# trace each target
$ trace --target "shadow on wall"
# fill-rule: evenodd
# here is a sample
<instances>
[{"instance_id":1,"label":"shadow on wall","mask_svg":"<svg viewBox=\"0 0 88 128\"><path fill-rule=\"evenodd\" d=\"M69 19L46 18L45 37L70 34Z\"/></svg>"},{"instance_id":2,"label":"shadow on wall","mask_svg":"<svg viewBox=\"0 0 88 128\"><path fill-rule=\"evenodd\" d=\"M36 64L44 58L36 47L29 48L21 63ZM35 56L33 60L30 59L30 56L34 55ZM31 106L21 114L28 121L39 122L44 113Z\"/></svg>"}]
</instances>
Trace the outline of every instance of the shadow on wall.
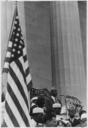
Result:
<instances>
[{"instance_id":1,"label":"shadow on wall","mask_svg":"<svg viewBox=\"0 0 88 128\"><path fill-rule=\"evenodd\" d=\"M34 87L39 88L45 88L45 87L49 89L50 87L51 89L51 59L50 38L50 33L49 14L49 2L25 2L25 8L26 26L27 44L28 57L30 65L32 75L33 83Z\"/></svg>"}]
</instances>

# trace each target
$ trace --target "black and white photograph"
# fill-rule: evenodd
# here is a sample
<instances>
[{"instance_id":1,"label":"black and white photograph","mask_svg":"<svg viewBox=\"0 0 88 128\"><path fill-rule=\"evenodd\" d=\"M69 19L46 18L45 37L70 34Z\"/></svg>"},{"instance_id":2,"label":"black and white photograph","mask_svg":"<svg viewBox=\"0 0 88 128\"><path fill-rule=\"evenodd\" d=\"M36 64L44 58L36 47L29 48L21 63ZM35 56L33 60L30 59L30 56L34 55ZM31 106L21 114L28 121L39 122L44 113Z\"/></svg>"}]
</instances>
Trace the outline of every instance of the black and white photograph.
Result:
<instances>
[{"instance_id":1,"label":"black and white photograph","mask_svg":"<svg viewBox=\"0 0 88 128\"><path fill-rule=\"evenodd\" d=\"M66 127L87 127L87 1L73 1L69 0L65 1L58 0L44 1L17 1L19 0L12 1L10 0L0 1L1 7L1 68L1 106L1 122L0 126L3 127Z\"/></svg>"}]
</instances>

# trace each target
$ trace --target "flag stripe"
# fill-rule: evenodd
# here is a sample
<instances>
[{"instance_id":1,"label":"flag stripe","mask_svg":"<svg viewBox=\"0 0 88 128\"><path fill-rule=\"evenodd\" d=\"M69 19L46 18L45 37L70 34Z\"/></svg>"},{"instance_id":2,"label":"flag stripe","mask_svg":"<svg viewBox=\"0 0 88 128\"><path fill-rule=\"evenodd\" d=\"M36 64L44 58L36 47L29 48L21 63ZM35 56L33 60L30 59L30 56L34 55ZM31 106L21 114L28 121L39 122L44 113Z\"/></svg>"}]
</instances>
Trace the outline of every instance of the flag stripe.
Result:
<instances>
[{"instance_id":1,"label":"flag stripe","mask_svg":"<svg viewBox=\"0 0 88 128\"><path fill-rule=\"evenodd\" d=\"M26 76L27 85L32 79L31 78L31 74L28 74L27 78Z\"/></svg>"},{"instance_id":2,"label":"flag stripe","mask_svg":"<svg viewBox=\"0 0 88 128\"><path fill-rule=\"evenodd\" d=\"M3 68L2 72L4 73L8 73L8 69L7 68Z\"/></svg>"},{"instance_id":3,"label":"flag stripe","mask_svg":"<svg viewBox=\"0 0 88 128\"><path fill-rule=\"evenodd\" d=\"M23 107L23 111L24 109L26 116L27 114L27 118L29 116L29 112L24 100L17 86L12 78L10 74L9 73L8 78L9 82L8 80L9 86L11 82L11 85L14 85L10 87L12 88L13 91L14 89L14 94L19 96L17 98L21 106L24 106ZM22 102L22 105L21 104Z\"/></svg>"},{"instance_id":4,"label":"flag stripe","mask_svg":"<svg viewBox=\"0 0 88 128\"><path fill-rule=\"evenodd\" d=\"M26 76L26 73L25 73L26 82L28 86L29 83L32 84L32 83L30 83L31 75L29 71L28 76ZM25 65L23 64L24 62L22 60L21 57L19 59L22 65ZM26 65L28 64L28 60L27 62ZM28 67L26 70L28 70L29 66ZM27 78L27 77L29 77L30 79ZM27 89L29 88L27 87ZM25 69L24 70L25 70ZM30 77L29 76L30 76ZM29 87L30 88L30 87ZM29 91L29 90L28 90Z\"/></svg>"},{"instance_id":5,"label":"flag stripe","mask_svg":"<svg viewBox=\"0 0 88 128\"><path fill-rule=\"evenodd\" d=\"M26 84L25 74L22 64L19 60L19 59L14 62L17 64L17 65L19 69L23 76L25 82Z\"/></svg>"},{"instance_id":6,"label":"flag stripe","mask_svg":"<svg viewBox=\"0 0 88 128\"><path fill-rule=\"evenodd\" d=\"M15 62L19 68L20 72L23 74L25 83L27 82L27 85L31 81L32 78L31 78L31 74L28 74L28 76L27 75L25 80L25 74L24 75L23 66L22 66L22 60L20 59L20 61L18 60ZM28 67L27 69L30 68ZM20 62L21 61L21 62Z\"/></svg>"},{"instance_id":7,"label":"flag stripe","mask_svg":"<svg viewBox=\"0 0 88 128\"><path fill-rule=\"evenodd\" d=\"M28 100L28 94L27 85L24 84L26 84L24 80L23 76L20 71L18 67L15 62L11 63L10 65L12 68L13 72L14 72L16 77L20 83L24 91L27 98ZM20 58L20 60L23 64L23 60L22 62ZM20 76L20 77L19 78L19 76Z\"/></svg>"},{"instance_id":8,"label":"flag stripe","mask_svg":"<svg viewBox=\"0 0 88 128\"><path fill-rule=\"evenodd\" d=\"M28 60L25 62L25 70L29 67Z\"/></svg>"},{"instance_id":9,"label":"flag stripe","mask_svg":"<svg viewBox=\"0 0 88 128\"><path fill-rule=\"evenodd\" d=\"M10 72L10 74L12 77L18 88L23 97L26 104L29 109L28 104L27 97L26 96L22 86L16 75L10 66L10 70L9 68Z\"/></svg>"},{"instance_id":10,"label":"flag stripe","mask_svg":"<svg viewBox=\"0 0 88 128\"><path fill-rule=\"evenodd\" d=\"M10 57L6 57L5 59L5 63L8 63L8 65L10 61Z\"/></svg>"},{"instance_id":11,"label":"flag stripe","mask_svg":"<svg viewBox=\"0 0 88 128\"><path fill-rule=\"evenodd\" d=\"M24 48L23 51L23 56L27 55L26 54L26 48Z\"/></svg>"},{"instance_id":12,"label":"flag stripe","mask_svg":"<svg viewBox=\"0 0 88 128\"><path fill-rule=\"evenodd\" d=\"M19 126L19 125L15 117L10 108L9 104L8 104L6 100L6 110L8 114L9 115L11 120L16 128L17 127Z\"/></svg>"},{"instance_id":13,"label":"flag stripe","mask_svg":"<svg viewBox=\"0 0 88 128\"><path fill-rule=\"evenodd\" d=\"M5 61L4 68L8 68L9 67L9 63L7 62L6 63Z\"/></svg>"},{"instance_id":14,"label":"flag stripe","mask_svg":"<svg viewBox=\"0 0 88 128\"><path fill-rule=\"evenodd\" d=\"M9 112L8 114L5 108L5 116L4 117L5 123L7 126L8 128L8 126L13 127L14 127L14 126L10 117L9 116ZM6 104L6 103L5 102L5 104Z\"/></svg>"},{"instance_id":15,"label":"flag stripe","mask_svg":"<svg viewBox=\"0 0 88 128\"><path fill-rule=\"evenodd\" d=\"M16 105L15 104L12 98L9 93L9 91L7 95L8 97L8 101L7 101L10 106L10 108L12 112L17 120L20 126L25 126L25 124L22 117L21 116ZM12 117L12 115L10 116ZM12 92L11 91L11 93L12 93ZM11 119L12 119L13 118L11 118ZM13 125L14 125L14 124L13 123Z\"/></svg>"},{"instance_id":16,"label":"flag stripe","mask_svg":"<svg viewBox=\"0 0 88 128\"><path fill-rule=\"evenodd\" d=\"M29 92L30 90L31 89L33 85L32 80L28 83L27 87L28 89Z\"/></svg>"},{"instance_id":17,"label":"flag stripe","mask_svg":"<svg viewBox=\"0 0 88 128\"><path fill-rule=\"evenodd\" d=\"M25 72L26 78L30 72L29 66L25 71Z\"/></svg>"},{"instance_id":18,"label":"flag stripe","mask_svg":"<svg viewBox=\"0 0 88 128\"><path fill-rule=\"evenodd\" d=\"M18 100L17 99L17 98L14 93L10 86L9 85L8 83L8 91L10 95L16 106L21 116L24 121L26 126L29 126L29 122L25 114L25 113L22 108Z\"/></svg>"},{"instance_id":19,"label":"flag stripe","mask_svg":"<svg viewBox=\"0 0 88 128\"><path fill-rule=\"evenodd\" d=\"M24 61L25 63L27 60L27 55L25 55L24 57L23 55Z\"/></svg>"}]
</instances>

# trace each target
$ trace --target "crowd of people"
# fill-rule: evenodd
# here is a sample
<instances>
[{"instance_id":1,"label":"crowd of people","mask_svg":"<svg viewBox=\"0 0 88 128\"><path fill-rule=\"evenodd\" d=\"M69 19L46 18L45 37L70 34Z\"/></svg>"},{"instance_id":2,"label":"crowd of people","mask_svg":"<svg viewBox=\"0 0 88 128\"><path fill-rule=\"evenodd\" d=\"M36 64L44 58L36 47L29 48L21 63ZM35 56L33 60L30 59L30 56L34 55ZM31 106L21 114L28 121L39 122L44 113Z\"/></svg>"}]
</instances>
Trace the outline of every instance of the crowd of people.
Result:
<instances>
[{"instance_id":1,"label":"crowd of people","mask_svg":"<svg viewBox=\"0 0 88 128\"><path fill-rule=\"evenodd\" d=\"M30 113L31 117L34 122L35 126L39 126L56 127L61 126L65 127L69 126L70 127L75 127L79 125L83 125L82 124L86 125L87 115L86 116L86 112L87 111L83 110L83 106L81 104L80 100L75 97L69 96L65 96L64 100L65 100L64 104L62 103L60 98L58 98L57 90L53 88L52 90L51 88L51 91L46 90L48 89L38 89L32 88L30 92L31 100L30 109Z\"/></svg>"},{"instance_id":2,"label":"crowd of people","mask_svg":"<svg viewBox=\"0 0 88 128\"><path fill-rule=\"evenodd\" d=\"M80 101L80 100L75 97L71 96L64 96L64 104L62 101L62 96L59 96L56 89L54 88L49 91L48 89L39 89L31 88L30 93L30 110L29 114L30 114L33 127L44 127L42 126L49 127L60 127L58 126L69 127L84 126L88 125L86 124L87 120L87 114L85 110L84 110L82 105ZM5 99L4 95L3 94L2 97L2 103Z\"/></svg>"}]
</instances>

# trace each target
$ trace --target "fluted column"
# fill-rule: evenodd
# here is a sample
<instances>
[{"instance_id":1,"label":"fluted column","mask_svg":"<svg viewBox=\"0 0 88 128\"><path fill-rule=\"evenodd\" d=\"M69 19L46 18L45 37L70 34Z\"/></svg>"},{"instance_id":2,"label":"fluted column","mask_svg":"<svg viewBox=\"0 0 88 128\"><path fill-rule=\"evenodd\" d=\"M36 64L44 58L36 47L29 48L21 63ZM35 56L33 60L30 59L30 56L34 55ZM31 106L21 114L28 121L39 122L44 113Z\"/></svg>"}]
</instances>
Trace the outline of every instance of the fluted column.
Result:
<instances>
[{"instance_id":1,"label":"fluted column","mask_svg":"<svg viewBox=\"0 0 88 128\"><path fill-rule=\"evenodd\" d=\"M59 2L51 2L52 12L53 18L51 19L53 22L52 24L54 28L54 30L52 29L51 34L53 30L54 35L53 33L52 35L56 38L55 42L53 39L52 41L53 45L57 47L57 49L53 50L52 51L55 59L56 60L52 62L55 64L56 71L57 71L52 73L55 74L57 79L59 79L59 83L58 81L56 84L58 90L60 87L61 92L61 94L67 94L71 95L76 96L82 101L84 106L86 105L86 80L84 64L83 52L82 45L81 32L80 27L79 14L78 5L77 1L72 2L68 1L64 2L57 1ZM57 60L57 64L54 63L56 63ZM58 91L59 92L60 94L60 91ZM56 53L58 54L55 54ZM59 66L56 66L57 65Z\"/></svg>"},{"instance_id":2,"label":"fluted column","mask_svg":"<svg viewBox=\"0 0 88 128\"><path fill-rule=\"evenodd\" d=\"M57 88L59 96L61 94L63 94L65 93L65 80L64 71L64 67L63 52L63 48L62 37L61 22L60 9L59 5L60 6L59 2L51 2L50 5L50 33L51 37L50 35L51 41L51 55L52 71L52 86L55 86Z\"/></svg>"}]
</instances>

